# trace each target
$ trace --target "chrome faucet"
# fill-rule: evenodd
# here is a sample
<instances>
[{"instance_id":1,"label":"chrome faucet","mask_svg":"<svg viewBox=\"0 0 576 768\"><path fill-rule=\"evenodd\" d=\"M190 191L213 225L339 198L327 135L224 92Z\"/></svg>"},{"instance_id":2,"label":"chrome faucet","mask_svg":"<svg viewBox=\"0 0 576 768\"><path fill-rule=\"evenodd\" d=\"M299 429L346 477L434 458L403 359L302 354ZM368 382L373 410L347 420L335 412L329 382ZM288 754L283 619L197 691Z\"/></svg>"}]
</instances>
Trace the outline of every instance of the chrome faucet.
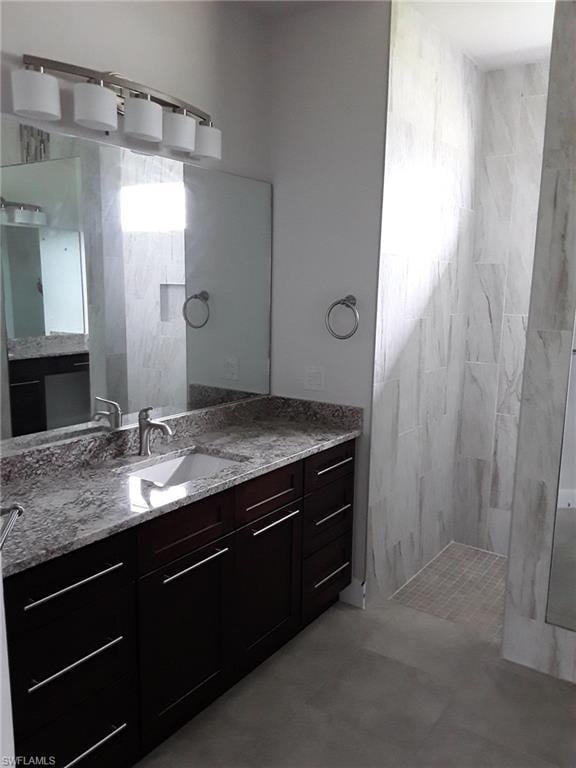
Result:
<instances>
[{"instance_id":1,"label":"chrome faucet","mask_svg":"<svg viewBox=\"0 0 576 768\"><path fill-rule=\"evenodd\" d=\"M155 429L159 430L169 437L174 433L167 423L151 419L150 414L154 408L147 407L140 410L138 415L139 433L139 455L144 456L151 456L150 442L151 434Z\"/></svg>"},{"instance_id":2,"label":"chrome faucet","mask_svg":"<svg viewBox=\"0 0 576 768\"><path fill-rule=\"evenodd\" d=\"M96 411L92 420L99 421L102 419L107 419L109 428L114 429L119 429L122 425L122 410L118 402L97 396L95 398L96 401L110 405L113 409L112 411L102 410Z\"/></svg>"}]
</instances>

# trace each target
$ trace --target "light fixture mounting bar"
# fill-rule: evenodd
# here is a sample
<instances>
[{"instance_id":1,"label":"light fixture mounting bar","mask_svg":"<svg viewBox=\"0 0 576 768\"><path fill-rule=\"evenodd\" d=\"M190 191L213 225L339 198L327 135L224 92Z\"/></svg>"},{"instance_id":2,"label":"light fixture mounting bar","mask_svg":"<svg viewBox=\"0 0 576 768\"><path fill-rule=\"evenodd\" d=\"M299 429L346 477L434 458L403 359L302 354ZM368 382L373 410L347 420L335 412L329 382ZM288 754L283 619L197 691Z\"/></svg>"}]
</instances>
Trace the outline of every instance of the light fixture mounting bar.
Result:
<instances>
[{"instance_id":1,"label":"light fixture mounting bar","mask_svg":"<svg viewBox=\"0 0 576 768\"><path fill-rule=\"evenodd\" d=\"M48 70L102 83L120 90L124 96L124 92L140 94L148 97L162 106L184 110L200 120L201 124L211 125L212 121L211 115L193 105L145 85L136 82L123 77L117 73L107 72L102 72L75 65L35 56L24 54L22 58L25 67Z\"/></svg>"}]
</instances>

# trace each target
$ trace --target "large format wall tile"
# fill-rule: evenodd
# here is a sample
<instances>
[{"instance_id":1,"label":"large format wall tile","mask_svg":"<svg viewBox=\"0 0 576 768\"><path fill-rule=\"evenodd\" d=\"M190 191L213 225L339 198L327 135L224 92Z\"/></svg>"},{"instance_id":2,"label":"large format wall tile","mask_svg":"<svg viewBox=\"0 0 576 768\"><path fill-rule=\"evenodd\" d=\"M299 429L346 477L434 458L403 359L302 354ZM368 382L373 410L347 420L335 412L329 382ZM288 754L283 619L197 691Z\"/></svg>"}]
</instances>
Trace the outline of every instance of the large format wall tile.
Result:
<instances>
[{"instance_id":1,"label":"large format wall tile","mask_svg":"<svg viewBox=\"0 0 576 768\"><path fill-rule=\"evenodd\" d=\"M514 484L514 476L518 430L518 417L509 415L497 414L496 422L492 471L490 501L491 507L510 511L512 507Z\"/></svg>"},{"instance_id":2,"label":"large format wall tile","mask_svg":"<svg viewBox=\"0 0 576 768\"><path fill-rule=\"evenodd\" d=\"M481 517L480 544L481 548L506 556L508 556L511 518L511 511L492 508L482 509Z\"/></svg>"},{"instance_id":3,"label":"large format wall tile","mask_svg":"<svg viewBox=\"0 0 576 768\"><path fill-rule=\"evenodd\" d=\"M518 455L513 513L514 527L511 543L511 554L509 578L509 595L515 610L527 618L545 620L554 520L556 505L567 387L572 345L572 331L541 331L529 330L527 336L525 378L518 445Z\"/></svg>"},{"instance_id":4,"label":"large format wall tile","mask_svg":"<svg viewBox=\"0 0 576 768\"><path fill-rule=\"evenodd\" d=\"M500 264L477 263L473 265L471 280L470 307L468 318L467 347L467 360L472 362L494 363L498 361L500 346L504 296L505 266Z\"/></svg>"},{"instance_id":5,"label":"large format wall tile","mask_svg":"<svg viewBox=\"0 0 576 768\"><path fill-rule=\"evenodd\" d=\"M576 170L557 170L544 168L541 190L531 304L529 322L529 328L540 329L572 330L574 323L574 309L576 302L576 271L573 267L576 250L576 210L573 202L576 195Z\"/></svg>"},{"instance_id":6,"label":"large format wall tile","mask_svg":"<svg viewBox=\"0 0 576 768\"><path fill-rule=\"evenodd\" d=\"M390 595L443 548L453 536L453 484L456 441L463 378L469 271L474 241L473 201L481 75L472 63L451 47L417 10L407 4L397 3L393 5L390 78L377 317L370 481L371 552L368 585L369 597Z\"/></svg>"},{"instance_id":7,"label":"large format wall tile","mask_svg":"<svg viewBox=\"0 0 576 768\"><path fill-rule=\"evenodd\" d=\"M499 366L499 380L497 409L499 413L505 414L518 415L520 411L520 402L524 361L527 319L525 316L514 316L504 315Z\"/></svg>"},{"instance_id":8,"label":"large format wall tile","mask_svg":"<svg viewBox=\"0 0 576 768\"><path fill-rule=\"evenodd\" d=\"M498 366L494 364L472 363L466 363L464 376L462 414L459 442L459 452L462 457L466 457L485 460L489 462L492 458L496 403Z\"/></svg>"},{"instance_id":9,"label":"large format wall tile","mask_svg":"<svg viewBox=\"0 0 576 768\"><path fill-rule=\"evenodd\" d=\"M479 547L483 510L489 506L490 475L490 462L478 459L462 458L457 461L457 469L454 487L454 522L455 536L457 541Z\"/></svg>"}]
</instances>

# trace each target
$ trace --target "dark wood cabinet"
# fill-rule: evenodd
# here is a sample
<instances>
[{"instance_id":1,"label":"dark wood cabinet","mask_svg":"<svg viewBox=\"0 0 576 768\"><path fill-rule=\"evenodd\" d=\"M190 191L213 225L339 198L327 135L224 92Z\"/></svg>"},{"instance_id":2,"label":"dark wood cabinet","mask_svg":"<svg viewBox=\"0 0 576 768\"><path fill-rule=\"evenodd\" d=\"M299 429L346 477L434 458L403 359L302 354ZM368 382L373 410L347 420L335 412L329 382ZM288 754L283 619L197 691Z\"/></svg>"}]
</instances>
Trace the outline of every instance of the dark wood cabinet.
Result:
<instances>
[{"instance_id":1,"label":"dark wood cabinet","mask_svg":"<svg viewBox=\"0 0 576 768\"><path fill-rule=\"evenodd\" d=\"M297 630L300 620L301 586L301 548L302 512L300 503L283 507L248 526L237 534L236 574L234 603L236 607L237 667L240 675L252 668L290 638Z\"/></svg>"},{"instance_id":2,"label":"dark wood cabinet","mask_svg":"<svg viewBox=\"0 0 576 768\"><path fill-rule=\"evenodd\" d=\"M235 536L228 536L141 579L139 585L139 618L142 730L144 747L149 748L187 720L223 691L228 684L232 672L233 652L233 594Z\"/></svg>"},{"instance_id":3,"label":"dark wood cabinet","mask_svg":"<svg viewBox=\"0 0 576 768\"><path fill-rule=\"evenodd\" d=\"M89 353L9 360L9 380L12 436L18 436L43 431L51 428L89 421L90 411ZM50 382L59 381L59 393L63 381L69 382L64 398L69 408L65 416L61 414L56 418L51 418L50 398ZM69 400L71 386L75 393L75 402L72 410ZM62 379L62 375L69 375L69 378Z\"/></svg>"},{"instance_id":4,"label":"dark wood cabinet","mask_svg":"<svg viewBox=\"0 0 576 768\"><path fill-rule=\"evenodd\" d=\"M17 751L20 756L54 755L56 768L68 766L125 768L192 717L338 599L339 592L350 583L354 481L354 441L265 474L236 487L181 508L142 525L9 578L5 582L6 610Z\"/></svg>"}]
</instances>

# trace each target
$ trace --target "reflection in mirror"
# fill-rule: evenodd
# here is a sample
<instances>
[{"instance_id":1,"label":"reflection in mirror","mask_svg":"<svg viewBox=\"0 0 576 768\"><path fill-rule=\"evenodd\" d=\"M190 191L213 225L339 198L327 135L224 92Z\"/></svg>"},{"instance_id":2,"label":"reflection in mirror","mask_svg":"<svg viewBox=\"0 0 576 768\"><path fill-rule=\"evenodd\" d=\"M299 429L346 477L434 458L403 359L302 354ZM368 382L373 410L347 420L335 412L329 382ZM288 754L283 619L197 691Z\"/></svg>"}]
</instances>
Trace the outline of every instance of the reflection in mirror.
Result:
<instances>
[{"instance_id":1,"label":"reflection in mirror","mask_svg":"<svg viewBox=\"0 0 576 768\"><path fill-rule=\"evenodd\" d=\"M271 190L269 184L85 140L38 131L2 118L1 256L3 312L2 365L8 368L10 386L3 389L3 411L10 405L10 425L3 424L2 437L27 436L32 445L83 431L114 427L113 408L95 397L117 402L125 425L135 423L139 409L152 405L158 417L269 392L269 363L271 248Z\"/></svg>"},{"instance_id":2,"label":"reflection in mirror","mask_svg":"<svg viewBox=\"0 0 576 768\"><path fill-rule=\"evenodd\" d=\"M576 328L572 346L572 356L565 415L565 421L553 545L553 550L548 601L547 622L576 631Z\"/></svg>"}]
</instances>

